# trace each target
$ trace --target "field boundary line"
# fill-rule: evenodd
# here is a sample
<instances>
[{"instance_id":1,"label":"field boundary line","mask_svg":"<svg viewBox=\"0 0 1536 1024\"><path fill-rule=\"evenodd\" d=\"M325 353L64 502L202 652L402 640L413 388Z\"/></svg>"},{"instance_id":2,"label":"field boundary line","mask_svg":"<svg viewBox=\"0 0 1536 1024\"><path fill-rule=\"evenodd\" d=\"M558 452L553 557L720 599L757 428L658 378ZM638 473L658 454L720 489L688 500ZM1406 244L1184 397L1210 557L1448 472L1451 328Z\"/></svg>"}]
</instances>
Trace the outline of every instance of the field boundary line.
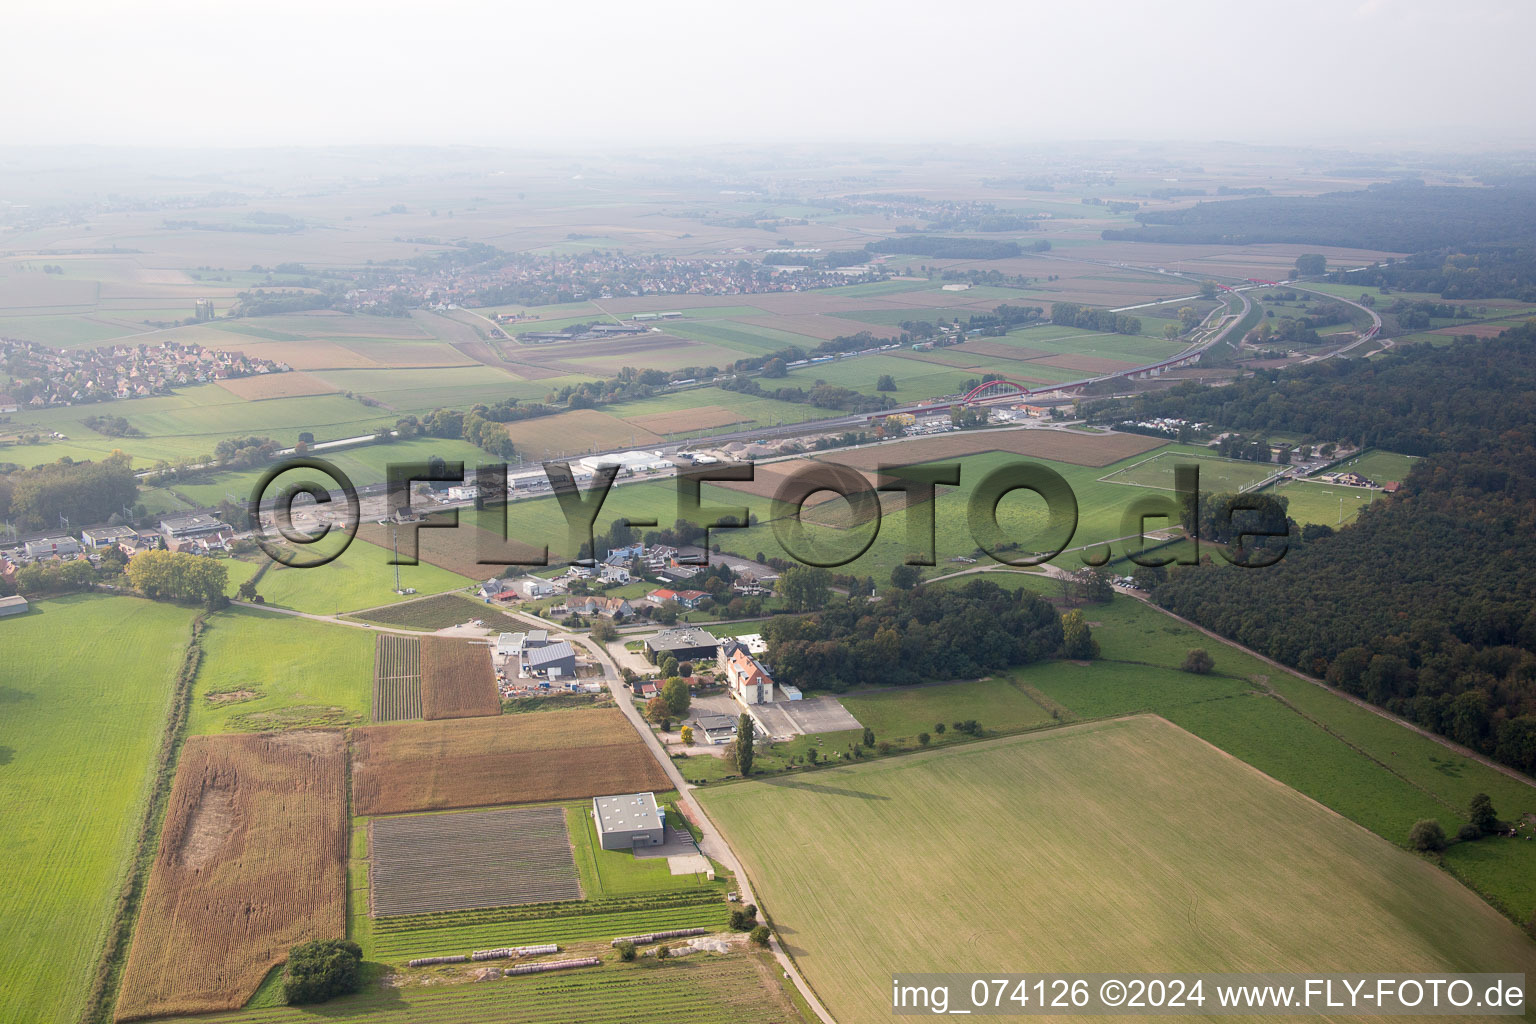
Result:
<instances>
[{"instance_id":1,"label":"field boundary line","mask_svg":"<svg viewBox=\"0 0 1536 1024\"><path fill-rule=\"evenodd\" d=\"M1316 686L1376 715L1410 730L1452 751L1475 761L1529 787L1536 788L1536 780L1453 741L1421 727L1386 710L1336 688L1322 680L1312 677L1158 605L1142 594L1134 594L1135 599L1221 643L1230 645L1273 667L1298 679Z\"/></svg>"},{"instance_id":2,"label":"field boundary line","mask_svg":"<svg viewBox=\"0 0 1536 1024\"><path fill-rule=\"evenodd\" d=\"M188 719L193 687L203 660L202 638L207 626L207 613L200 613L192 619L188 641L174 686L157 761L155 775L128 869L101 955L95 981L80 1018L86 1024L110 1024L115 1009L123 974L161 832Z\"/></svg>"}]
</instances>

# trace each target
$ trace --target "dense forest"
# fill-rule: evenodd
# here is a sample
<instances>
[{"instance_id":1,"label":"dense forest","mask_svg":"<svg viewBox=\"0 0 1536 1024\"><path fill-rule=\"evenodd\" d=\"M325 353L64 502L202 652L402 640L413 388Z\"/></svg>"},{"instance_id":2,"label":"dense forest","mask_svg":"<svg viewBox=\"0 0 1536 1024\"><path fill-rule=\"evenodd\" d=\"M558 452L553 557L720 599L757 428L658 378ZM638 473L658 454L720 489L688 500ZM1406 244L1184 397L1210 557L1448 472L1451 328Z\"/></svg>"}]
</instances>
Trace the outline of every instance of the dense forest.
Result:
<instances>
[{"instance_id":1,"label":"dense forest","mask_svg":"<svg viewBox=\"0 0 1536 1024\"><path fill-rule=\"evenodd\" d=\"M959 587L930 587L886 593L879 602L841 601L814 615L803 618L775 617L762 630L772 646L774 675L786 682L838 693L856 684L904 685L937 678L975 678L989 672L1050 657L1062 646L1062 628L1059 616L1047 601L1022 589L1011 593L990 581L978 579Z\"/></svg>"},{"instance_id":2,"label":"dense forest","mask_svg":"<svg viewBox=\"0 0 1536 1024\"><path fill-rule=\"evenodd\" d=\"M1232 428L1353 439L1427 457L1415 466L1398 495L1370 506L1354 525L1335 532L1320 528L1276 565L1250 571L1220 565L1174 569L1152 594L1160 605L1526 772L1536 769L1536 325L1527 325L1492 340L1461 342L1449 349L1415 345L1375 361L1329 361L1229 387L1150 399Z\"/></svg>"},{"instance_id":3,"label":"dense forest","mask_svg":"<svg viewBox=\"0 0 1536 1024\"><path fill-rule=\"evenodd\" d=\"M83 525L103 522L135 504L139 490L127 455L116 453L97 461L77 462L66 460L25 470L12 464L0 464L0 521L13 521L24 529L75 532L63 529L63 521Z\"/></svg>"},{"instance_id":4,"label":"dense forest","mask_svg":"<svg viewBox=\"0 0 1536 1024\"><path fill-rule=\"evenodd\" d=\"M1104 239L1150 242L1240 244L1277 242L1364 248L1412 253L1493 245L1528 245L1536 243L1536 189L1527 185L1484 188L1438 187L1406 182L1371 186L1363 190L1331 193L1313 197L1259 197L1198 204L1182 210L1138 212L1141 228L1104 230Z\"/></svg>"},{"instance_id":5,"label":"dense forest","mask_svg":"<svg viewBox=\"0 0 1536 1024\"><path fill-rule=\"evenodd\" d=\"M1423 253L1385 265L1329 274L1328 281L1356 286L1434 293L1447 300L1507 298L1536 303L1536 247L1510 246L1469 246L1459 251L1437 250Z\"/></svg>"}]
</instances>

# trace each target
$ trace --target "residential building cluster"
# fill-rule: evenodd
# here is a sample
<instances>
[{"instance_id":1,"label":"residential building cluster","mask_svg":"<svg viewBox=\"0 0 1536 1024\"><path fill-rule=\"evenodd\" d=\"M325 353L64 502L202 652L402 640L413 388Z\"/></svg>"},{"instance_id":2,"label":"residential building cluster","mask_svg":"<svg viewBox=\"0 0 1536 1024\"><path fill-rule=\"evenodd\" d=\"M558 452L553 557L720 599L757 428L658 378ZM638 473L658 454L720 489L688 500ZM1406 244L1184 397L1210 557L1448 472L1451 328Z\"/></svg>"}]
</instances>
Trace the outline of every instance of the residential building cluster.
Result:
<instances>
[{"instance_id":1,"label":"residential building cluster","mask_svg":"<svg viewBox=\"0 0 1536 1024\"><path fill-rule=\"evenodd\" d=\"M37 408L99 402L169 393L173 387L290 370L286 364L243 354L210 349L200 345L164 341L158 344L118 344L98 348L60 349L29 341L0 338L0 367L14 379L8 388L10 402L1 404Z\"/></svg>"}]
</instances>

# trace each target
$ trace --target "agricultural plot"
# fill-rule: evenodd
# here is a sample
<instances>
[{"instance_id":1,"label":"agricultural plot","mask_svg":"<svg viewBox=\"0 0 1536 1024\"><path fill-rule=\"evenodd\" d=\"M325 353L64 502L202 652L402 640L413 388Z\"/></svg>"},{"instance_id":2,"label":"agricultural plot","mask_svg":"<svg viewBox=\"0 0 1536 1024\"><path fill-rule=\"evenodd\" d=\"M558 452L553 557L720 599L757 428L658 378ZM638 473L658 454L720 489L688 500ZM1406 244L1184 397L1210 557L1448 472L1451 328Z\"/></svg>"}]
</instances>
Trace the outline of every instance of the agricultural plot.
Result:
<instances>
[{"instance_id":1,"label":"agricultural plot","mask_svg":"<svg viewBox=\"0 0 1536 1024\"><path fill-rule=\"evenodd\" d=\"M625 447L651 446L663 440L660 435L602 411L588 409L571 411L506 424L506 432L524 458L531 460L584 455L593 452Z\"/></svg>"},{"instance_id":2,"label":"agricultural plot","mask_svg":"<svg viewBox=\"0 0 1536 1024\"><path fill-rule=\"evenodd\" d=\"M431 720L490 716L500 714L500 700L489 648L482 644L444 637L425 637L415 641L419 645L420 699L422 717Z\"/></svg>"},{"instance_id":3,"label":"agricultural plot","mask_svg":"<svg viewBox=\"0 0 1536 1024\"><path fill-rule=\"evenodd\" d=\"M156 755L194 612L189 609L131 598L82 595L34 602L28 614L0 622L0 817L0 856L6 865L0 883L0 1013L2 1021L79 1020L84 1009L154 780Z\"/></svg>"},{"instance_id":4,"label":"agricultural plot","mask_svg":"<svg viewBox=\"0 0 1536 1024\"><path fill-rule=\"evenodd\" d=\"M1270 465L1192 454L1186 451L1162 452L1100 478L1106 482L1169 490L1173 490L1176 466L1193 465L1199 468L1199 486L1201 490L1216 493L1236 493L1273 475L1275 469Z\"/></svg>"},{"instance_id":5,"label":"agricultural plot","mask_svg":"<svg viewBox=\"0 0 1536 1024\"><path fill-rule=\"evenodd\" d=\"M627 421L644 430L664 435L675 433L690 433L711 428L727 426L743 422L747 419L740 412L717 405L704 405L692 409L628 416Z\"/></svg>"},{"instance_id":6,"label":"agricultural plot","mask_svg":"<svg viewBox=\"0 0 1536 1024\"><path fill-rule=\"evenodd\" d=\"M548 807L381 818L371 821L371 912L376 918L582 899L582 894L563 807Z\"/></svg>"},{"instance_id":7,"label":"agricultural plot","mask_svg":"<svg viewBox=\"0 0 1536 1024\"><path fill-rule=\"evenodd\" d=\"M210 616L202 642L203 654L188 718L189 733L256 732L284 729L344 726L363 722L369 713L375 639L364 630L328 624L276 613L233 607Z\"/></svg>"},{"instance_id":8,"label":"agricultural plot","mask_svg":"<svg viewBox=\"0 0 1536 1024\"><path fill-rule=\"evenodd\" d=\"M631 725L617 709L581 709L450 722L403 723L362 728L354 732L353 794L355 814L374 815L504 804L545 802L668 787L667 778Z\"/></svg>"},{"instance_id":9,"label":"agricultural plot","mask_svg":"<svg viewBox=\"0 0 1536 1024\"><path fill-rule=\"evenodd\" d=\"M1086 961L1115 963L1126 972L1271 970L1421 971L1479 968L1529 973L1536 964L1536 944L1435 866L1387 844L1161 719L1144 717L1076 726L818 773L813 777L705 789L697 794L741 855L798 962L839 1022L887 1021L889 976L894 972L976 970L976 944L984 935L987 960L1027 962L1038 971L1079 969ZM883 921L878 931L846 929L848 920ZM965 844L937 823L964 822ZM1009 864L1007 886L997 884L1002 862ZM943 864L942 884L935 884L933 865Z\"/></svg>"},{"instance_id":10,"label":"agricultural plot","mask_svg":"<svg viewBox=\"0 0 1536 1024\"><path fill-rule=\"evenodd\" d=\"M116 1020L237 1008L249 999L272 967L284 960L291 945L312 939L337 938L345 935L347 834L345 740L340 732L307 732L270 735L191 737L182 753L159 847L137 922L116 1013Z\"/></svg>"},{"instance_id":11,"label":"agricultural plot","mask_svg":"<svg viewBox=\"0 0 1536 1024\"><path fill-rule=\"evenodd\" d=\"M463 594L447 593L355 614L349 618L391 626L428 631L434 631L461 624L477 619L485 623L488 628L503 631L526 629L526 623L503 613L495 606L483 603Z\"/></svg>"},{"instance_id":12,"label":"agricultural plot","mask_svg":"<svg viewBox=\"0 0 1536 1024\"><path fill-rule=\"evenodd\" d=\"M389 634L382 634L377 637L373 689L373 721L388 722L422 718L422 691L421 644L420 639Z\"/></svg>"},{"instance_id":13,"label":"agricultural plot","mask_svg":"<svg viewBox=\"0 0 1536 1024\"><path fill-rule=\"evenodd\" d=\"M335 393L338 389L309 374L295 371L221 380L216 382L221 387L245 401L257 401L281 398L287 398Z\"/></svg>"},{"instance_id":14,"label":"agricultural plot","mask_svg":"<svg viewBox=\"0 0 1536 1024\"><path fill-rule=\"evenodd\" d=\"M322 1010L325 1020L374 1024L538 1024L629 1024L636 1021L666 1021L678 1024L781 1024L802 1019L781 989L770 959L754 954L626 964L613 962L585 970L532 975L479 985L444 985L380 988L327 1003ZM311 1024L317 1016L313 1007L253 1008L229 1014L170 1020L165 1024Z\"/></svg>"},{"instance_id":15,"label":"agricultural plot","mask_svg":"<svg viewBox=\"0 0 1536 1024\"><path fill-rule=\"evenodd\" d=\"M409 595L395 593L397 568L401 587L427 595L465 588L474 580L429 564L391 566L390 531L370 522L341 556L314 569L274 566L263 578L258 590L269 604L304 612L333 614L374 608L407 600ZM331 542L329 538L304 553L307 558ZM384 542L384 547L368 541L373 536ZM402 556L407 552L402 543Z\"/></svg>"},{"instance_id":16,"label":"agricultural plot","mask_svg":"<svg viewBox=\"0 0 1536 1024\"><path fill-rule=\"evenodd\" d=\"M1011 678L990 678L982 680L917 686L843 694L838 699L862 726L872 729L879 741L915 743L918 734L927 732L935 744L962 738L948 729L953 722L971 719L983 722L988 733L1017 732L1052 724L1055 719ZM947 726L943 735L936 731L939 724Z\"/></svg>"}]
</instances>

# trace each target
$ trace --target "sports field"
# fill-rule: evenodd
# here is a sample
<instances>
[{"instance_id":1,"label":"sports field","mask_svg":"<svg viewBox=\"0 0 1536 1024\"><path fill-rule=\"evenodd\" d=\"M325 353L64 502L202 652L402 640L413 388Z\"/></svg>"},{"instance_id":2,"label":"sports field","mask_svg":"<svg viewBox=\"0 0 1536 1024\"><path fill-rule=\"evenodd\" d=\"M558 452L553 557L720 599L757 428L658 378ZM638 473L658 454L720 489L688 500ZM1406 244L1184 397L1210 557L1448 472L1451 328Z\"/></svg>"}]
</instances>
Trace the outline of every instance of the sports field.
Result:
<instances>
[{"instance_id":1,"label":"sports field","mask_svg":"<svg viewBox=\"0 0 1536 1024\"><path fill-rule=\"evenodd\" d=\"M1276 467L1269 465L1181 452L1160 452L1101 478L1109 482L1170 490L1174 488L1175 466L1192 465L1199 468L1199 489L1215 493L1235 493L1272 475Z\"/></svg>"},{"instance_id":2,"label":"sports field","mask_svg":"<svg viewBox=\"0 0 1536 1024\"><path fill-rule=\"evenodd\" d=\"M77 1020L87 999L144 811L176 676L188 638L193 610L126 597L77 596L37 602L26 615L0 621L0 825L0 909L0 1021Z\"/></svg>"},{"instance_id":3,"label":"sports field","mask_svg":"<svg viewBox=\"0 0 1536 1024\"><path fill-rule=\"evenodd\" d=\"M840 1022L889 1020L889 977L896 971L1077 970L1111 964L1123 971L1360 971L1503 970L1529 973L1536 968L1536 943L1437 868L1388 844L1160 718L1140 717L1065 728L770 782L735 784L697 794L742 857L792 954ZM879 928L848 928L848 921L880 922Z\"/></svg>"}]
</instances>

